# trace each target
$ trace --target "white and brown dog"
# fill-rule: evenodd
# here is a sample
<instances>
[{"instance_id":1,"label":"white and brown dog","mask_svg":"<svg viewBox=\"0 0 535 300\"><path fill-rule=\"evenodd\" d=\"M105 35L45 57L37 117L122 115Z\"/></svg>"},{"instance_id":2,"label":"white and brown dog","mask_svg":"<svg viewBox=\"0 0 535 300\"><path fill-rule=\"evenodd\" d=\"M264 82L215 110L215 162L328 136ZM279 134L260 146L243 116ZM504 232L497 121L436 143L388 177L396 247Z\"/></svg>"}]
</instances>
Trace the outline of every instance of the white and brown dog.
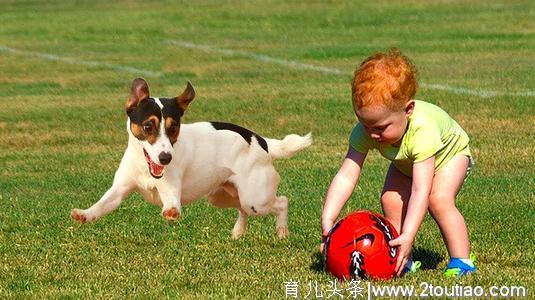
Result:
<instances>
[{"instance_id":1,"label":"white and brown dog","mask_svg":"<svg viewBox=\"0 0 535 300\"><path fill-rule=\"evenodd\" d=\"M217 207L237 208L239 212L238 219L232 231L232 237L237 238L245 233L248 215L265 215L272 212L276 217L276 232L280 238L288 235L287 219L288 201L286 197L276 195L280 178L272 164L273 158L288 157L312 144L311 133L305 136L289 135L282 140L264 138L246 129L236 125L218 122L202 122L190 124L181 124L181 118L195 96L195 92L189 81L183 93L175 98L150 98L148 85L145 80L138 78L133 81L129 98L126 104L127 119L127 129L129 136L128 146L117 170L111 187L98 202L86 210L74 209L70 213L73 219L82 223L94 220L116 209L131 192L137 189L148 202L162 207L163 218L173 221L179 219L182 205L191 203L205 196L211 204Z\"/></svg>"}]
</instances>

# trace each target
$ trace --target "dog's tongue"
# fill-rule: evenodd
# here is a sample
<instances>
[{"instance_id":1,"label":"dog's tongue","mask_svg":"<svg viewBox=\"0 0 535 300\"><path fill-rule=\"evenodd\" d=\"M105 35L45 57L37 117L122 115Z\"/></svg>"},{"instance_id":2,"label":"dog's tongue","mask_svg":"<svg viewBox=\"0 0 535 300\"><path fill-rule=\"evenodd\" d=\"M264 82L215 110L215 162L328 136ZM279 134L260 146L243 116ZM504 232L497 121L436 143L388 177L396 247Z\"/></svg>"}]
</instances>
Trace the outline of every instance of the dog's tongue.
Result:
<instances>
[{"instance_id":1,"label":"dog's tongue","mask_svg":"<svg viewBox=\"0 0 535 300\"><path fill-rule=\"evenodd\" d=\"M157 164L151 160L150 156L145 149L143 149L146 160L149 166L149 170L152 176L156 178L159 178L163 176L164 170L164 166Z\"/></svg>"},{"instance_id":2,"label":"dog's tongue","mask_svg":"<svg viewBox=\"0 0 535 300\"><path fill-rule=\"evenodd\" d=\"M163 175L164 167L164 166L159 165L155 163L152 161L149 162L150 168L150 170L153 176L157 177L161 177Z\"/></svg>"}]
</instances>

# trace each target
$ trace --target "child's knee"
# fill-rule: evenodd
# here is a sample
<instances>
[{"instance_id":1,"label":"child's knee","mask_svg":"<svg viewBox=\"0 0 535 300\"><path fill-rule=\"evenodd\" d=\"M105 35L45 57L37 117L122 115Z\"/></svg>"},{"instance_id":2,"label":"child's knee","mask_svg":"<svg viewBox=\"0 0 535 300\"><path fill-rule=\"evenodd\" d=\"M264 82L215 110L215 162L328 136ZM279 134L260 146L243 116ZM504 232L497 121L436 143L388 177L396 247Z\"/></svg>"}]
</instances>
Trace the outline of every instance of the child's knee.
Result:
<instances>
[{"instance_id":1,"label":"child's knee","mask_svg":"<svg viewBox=\"0 0 535 300\"><path fill-rule=\"evenodd\" d=\"M454 203L455 199L451 195L439 194L431 194L429 202L429 206L428 208L430 213L434 216L454 212L457 210Z\"/></svg>"},{"instance_id":2,"label":"child's knee","mask_svg":"<svg viewBox=\"0 0 535 300\"><path fill-rule=\"evenodd\" d=\"M383 191L383 192L380 199L383 206L383 207L386 205L392 205L397 202L402 201L401 196L400 198L399 193L392 191Z\"/></svg>"}]
</instances>

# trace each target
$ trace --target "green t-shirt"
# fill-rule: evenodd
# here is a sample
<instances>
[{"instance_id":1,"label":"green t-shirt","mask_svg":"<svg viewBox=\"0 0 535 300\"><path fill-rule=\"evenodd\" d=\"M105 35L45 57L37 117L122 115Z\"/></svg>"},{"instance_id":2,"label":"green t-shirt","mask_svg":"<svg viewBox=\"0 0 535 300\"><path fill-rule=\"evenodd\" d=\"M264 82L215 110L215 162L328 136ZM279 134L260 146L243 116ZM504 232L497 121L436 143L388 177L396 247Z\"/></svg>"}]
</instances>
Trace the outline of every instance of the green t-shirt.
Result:
<instances>
[{"instance_id":1,"label":"green t-shirt","mask_svg":"<svg viewBox=\"0 0 535 300\"><path fill-rule=\"evenodd\" d=\"M366 154L371 149L377 149L386 158L390 160L401 172L412 178L412 168L413 164L435 156L435 172L447 163L451 158L457 154L464 154L471 157L469 146L469 139L466 133L446 112L436 105L422 101L416 100L413 112L409 118L408 123L408 127L402 138L401 146L397 147L391 145L381 144L373 140L370 136L366 134L363 127L359 122L353 129L349 141L352 148L357 151Z\"/></svg>"}]
</instances>

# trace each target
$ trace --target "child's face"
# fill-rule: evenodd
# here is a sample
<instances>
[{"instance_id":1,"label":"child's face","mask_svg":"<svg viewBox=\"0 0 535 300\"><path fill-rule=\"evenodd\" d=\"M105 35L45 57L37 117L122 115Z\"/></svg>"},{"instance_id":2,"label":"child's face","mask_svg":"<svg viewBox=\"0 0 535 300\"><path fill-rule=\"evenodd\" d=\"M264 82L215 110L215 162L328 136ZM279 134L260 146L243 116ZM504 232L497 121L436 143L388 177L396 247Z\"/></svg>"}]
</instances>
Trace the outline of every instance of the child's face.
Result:
<instances>
[{"instance_id":1,"label":"child's face","mask_svg":"<svg viewBox=\"0 0 535 300\"><path fill-rule=\"evenodd\" d=\"M360 123L362 124L367 134L378 143L399 146L402 138L407 128L408 118L412 113L414 106L414 100L409 100L404 109L393 111L382 104L368 107L363 107L357 110L356 113Z\"/></svg>"}]
</instances>

